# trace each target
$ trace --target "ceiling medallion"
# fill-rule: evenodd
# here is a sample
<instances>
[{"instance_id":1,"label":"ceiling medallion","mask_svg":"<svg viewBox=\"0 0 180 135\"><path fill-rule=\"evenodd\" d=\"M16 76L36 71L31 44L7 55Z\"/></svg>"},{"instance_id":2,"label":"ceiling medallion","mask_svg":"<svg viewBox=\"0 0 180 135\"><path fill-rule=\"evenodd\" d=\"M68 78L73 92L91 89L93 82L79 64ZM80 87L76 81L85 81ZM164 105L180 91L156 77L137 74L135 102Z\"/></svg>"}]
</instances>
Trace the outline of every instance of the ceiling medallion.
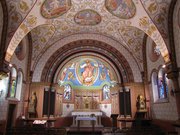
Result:
<instances>
[{"instance_id":1,"label":"ceiling medallion","mask_svg":"<svg viewBox=\"0 0 180 135\"><path fill-rule=\"evenodd\" d=\"M105 6L108 11L112 14L122 19L128 19L132 18L135 14L136 12L136 8L134 2L131 0L106 0L105 2Z\"/></svg>"},{"instance_id":2,"label":"ceiling medallion","mask_svg":"<svg viewBox=\"0 0 180 135\"><path fill-rule=\"evenodd\" d=\"M55 18L60 16L67 12L70 8L71 6L71 0L45 0L41 8L41 12L42 16L48 19Z\"/></svg>"},{"instance_id":3,"label":"ceiling medallion","mask_svg":"<svg viewBox=\"0 0 180 135\"><path fill-rule=\"evenodd\" d=\"M101 16L95 11L90 9L86 9L81 11L76 14L74 20L77 24L82 25L96 25L100 23L101 21Z\"/></svg>"}]
</instances>

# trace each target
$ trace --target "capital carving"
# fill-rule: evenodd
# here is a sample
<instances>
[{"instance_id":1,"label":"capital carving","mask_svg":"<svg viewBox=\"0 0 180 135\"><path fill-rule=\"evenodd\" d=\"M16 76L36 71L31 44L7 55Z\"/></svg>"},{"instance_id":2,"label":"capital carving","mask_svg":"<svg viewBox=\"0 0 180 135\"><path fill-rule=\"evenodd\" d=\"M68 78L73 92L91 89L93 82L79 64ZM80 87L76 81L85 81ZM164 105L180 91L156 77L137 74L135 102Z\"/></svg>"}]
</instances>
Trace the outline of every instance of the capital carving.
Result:
<instances>
[{"instance_id":1,"label":"capital carving","mask_svg":"<svg viewBox=\"0 0 180 135\"><path fill-rule=\"evenodd\" d=\"M179 71L178 68L174 67L170 62L168 65L167 63L165 70L167 74L167 78L170 79L178 79L179 75Z\"/></svg>"},{"instance_id":2,"label":"capital carving","mask_svg":"<svg viewBox=\"0 0 180 135\"><path fill-rule=\"evenodd\" d=\"M9 65L9 63L5 61L4 61L0 67L0 80L1 80L6 77L9 75L6 73L10 72Z\"/></svg>"}]
</instances>

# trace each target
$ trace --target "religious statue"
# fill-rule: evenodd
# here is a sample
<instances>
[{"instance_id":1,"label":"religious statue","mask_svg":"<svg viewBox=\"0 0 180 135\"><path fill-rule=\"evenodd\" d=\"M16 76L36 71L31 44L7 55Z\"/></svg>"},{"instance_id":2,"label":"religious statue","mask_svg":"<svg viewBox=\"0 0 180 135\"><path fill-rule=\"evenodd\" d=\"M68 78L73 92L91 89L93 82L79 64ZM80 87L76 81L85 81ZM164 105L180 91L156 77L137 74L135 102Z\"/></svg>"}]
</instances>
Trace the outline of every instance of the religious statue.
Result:
<instances>
[{"instance_id":1,"label":"religious statue","mask_svg":"<svg viewBox=\"0 0 180 135\"><path fill-rule=\"evenodd\" d=\"M137 98L136 106L138 111L145 110L146 109L145 100L144 98L140 93Z\"/></svg>"},{"instance_id":2,"label":"religious statue","mask_svg":"<svg viewBox=\"0 0 180 135\"><path fill-rule=\"evenodd\" d=\"M36 117L36 111L37 103L37 99L36 92L32 92L32 94L30 98L29 105L28 109L29 117Z\"/></svg>"}]
</instances>

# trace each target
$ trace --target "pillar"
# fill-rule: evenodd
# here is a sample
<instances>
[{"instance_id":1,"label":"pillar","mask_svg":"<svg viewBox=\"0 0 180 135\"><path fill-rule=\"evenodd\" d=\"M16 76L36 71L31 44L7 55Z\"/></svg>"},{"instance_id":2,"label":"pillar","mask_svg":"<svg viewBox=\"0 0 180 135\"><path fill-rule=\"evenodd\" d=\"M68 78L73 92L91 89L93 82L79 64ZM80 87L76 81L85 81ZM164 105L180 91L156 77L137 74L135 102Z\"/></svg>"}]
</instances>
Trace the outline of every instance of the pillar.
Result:
<instances>
[{"instance_id":1,"label":"pillar","mask_svg":"<svg viewBox=\"0 0 180 135\"><path fill-rule=\"evenodd\" d=\"M179 73L178 69L173 67L172 64L166 64L166 68L167 78L172 80L174 87L174 91L173 89L172 94L174 94L176 101L178 116L178 121L180 124L180 92L178 79L179 75Z\"/></svg>"}]
</instances>

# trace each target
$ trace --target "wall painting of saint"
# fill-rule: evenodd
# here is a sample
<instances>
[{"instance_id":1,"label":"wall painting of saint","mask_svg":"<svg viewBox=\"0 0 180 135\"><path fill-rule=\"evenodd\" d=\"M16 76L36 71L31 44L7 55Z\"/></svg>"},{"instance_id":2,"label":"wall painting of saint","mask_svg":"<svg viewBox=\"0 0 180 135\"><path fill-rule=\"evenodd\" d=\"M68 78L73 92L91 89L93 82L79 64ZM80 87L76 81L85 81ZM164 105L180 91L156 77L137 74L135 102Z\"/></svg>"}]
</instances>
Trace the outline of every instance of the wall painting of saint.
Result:
<instances>
[{"instance_id":1,"label":"wall painting of saint","mask_svg":"<svg viewBox=\"0 0 180 135\"><path fill-rule=\"evenodd\" d=\"M77 24L84 25L96 25L100 23L101 21L101 17L96 11L88 9L84 10L83 10L79 12L76 14L74 19Z\"/></svg>"},{"instance_id":2,"label":"wall painting of saint","mask_svg":"<svg viewBox=\"0 0 180 135\"><path fill-rule=\"evenodd\" d=\"M45 1L42 6L41 8L41 12L42 16L48 19L55 18L60 16L67 12L69 10L71 6L71 1L69 0L45 0Z\"/></svg>"},{"instance_id":3,"label":"wall painting of saint","mask_svg":"<svg viewBox=\"0 0 180 135\"><path fill-rule=\"evenodd\" d=\"M105 2L105 6L108 11L114 15L122 19L128 19L132 18L135 14L136 13L136 9L135 5L132 0L106 0Z\"/></svg>"}]
</instances>

